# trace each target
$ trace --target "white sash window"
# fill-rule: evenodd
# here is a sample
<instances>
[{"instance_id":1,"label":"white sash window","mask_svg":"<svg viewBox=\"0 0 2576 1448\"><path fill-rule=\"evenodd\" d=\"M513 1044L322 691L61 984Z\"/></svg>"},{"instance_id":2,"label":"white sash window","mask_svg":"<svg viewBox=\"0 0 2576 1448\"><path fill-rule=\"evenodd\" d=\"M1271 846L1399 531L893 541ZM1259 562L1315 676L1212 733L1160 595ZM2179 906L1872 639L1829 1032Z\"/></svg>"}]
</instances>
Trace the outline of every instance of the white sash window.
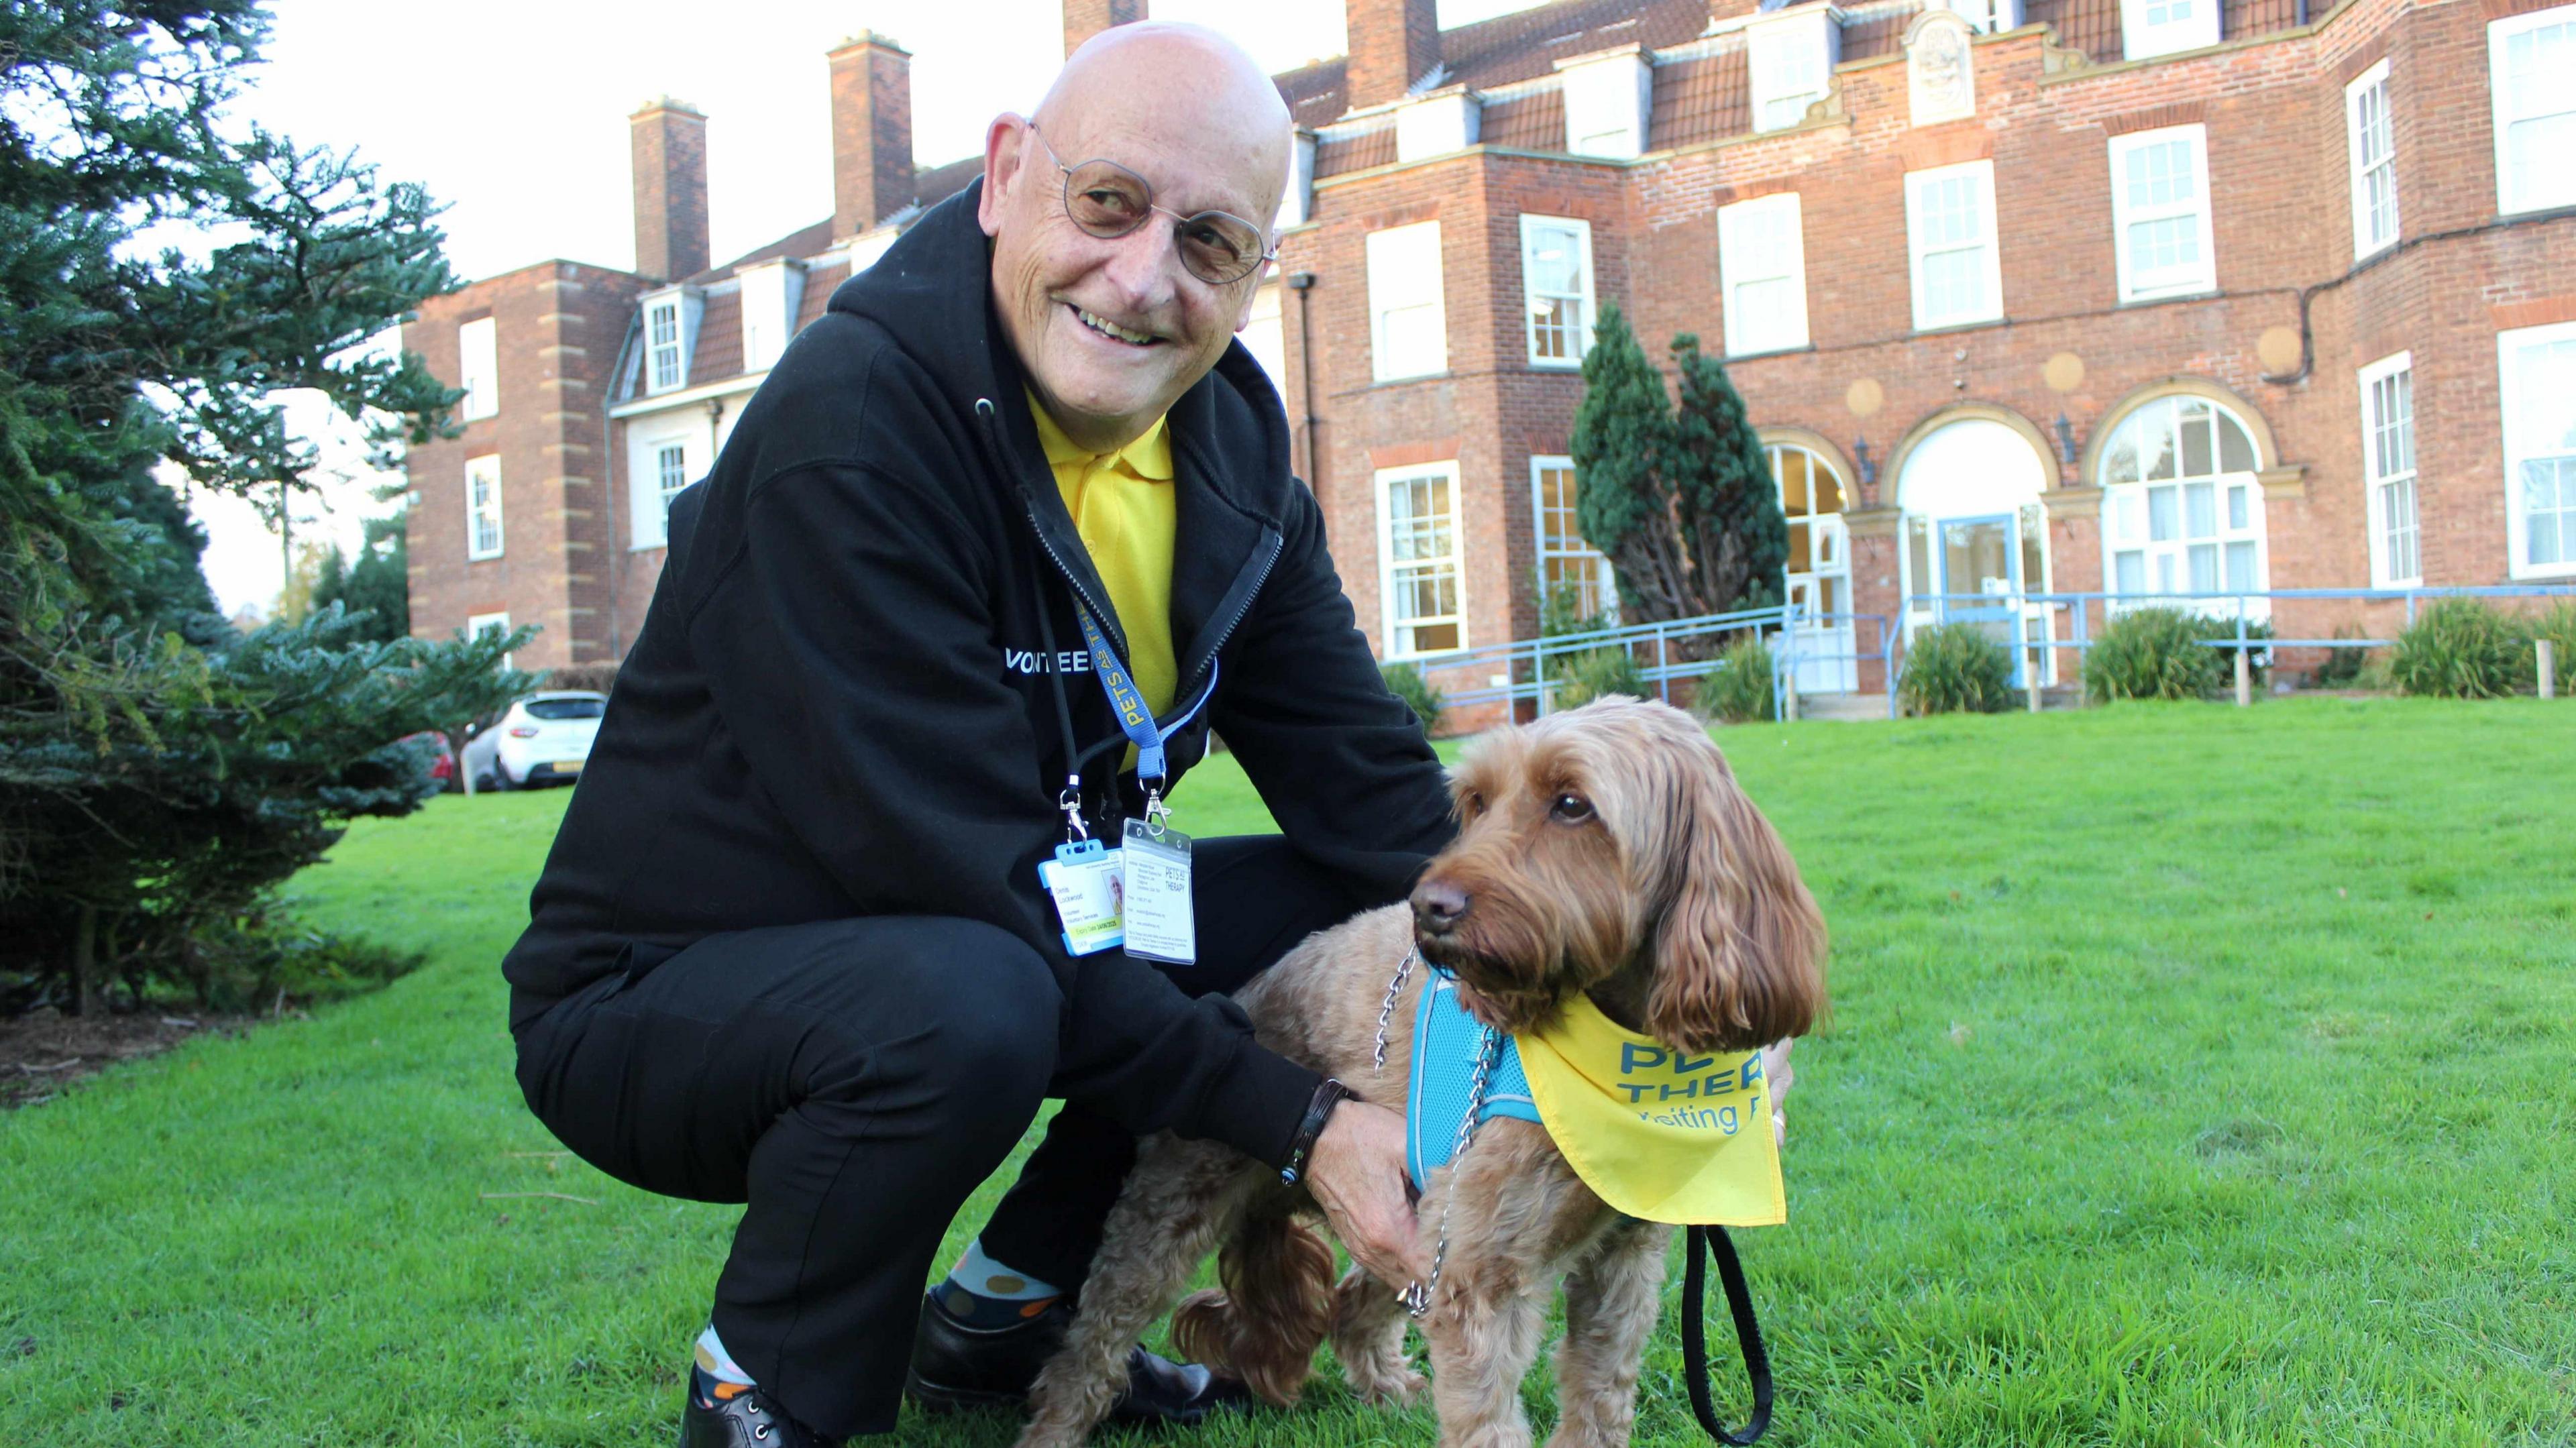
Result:
<instances>
[{"instance_id":1,"label":"white sash window","mask_svg":"<svg viewBox=\"0 0 2576 1448\"><path fill-rule=\"evenodd\" d=\"M1791 191L1724 206L1718 211L1720 266L1724 282L1723 307L1727 353L1734 357L1806 347L1810 341L1805 289L1800 196Z\"/></svg>"}]
</instances>

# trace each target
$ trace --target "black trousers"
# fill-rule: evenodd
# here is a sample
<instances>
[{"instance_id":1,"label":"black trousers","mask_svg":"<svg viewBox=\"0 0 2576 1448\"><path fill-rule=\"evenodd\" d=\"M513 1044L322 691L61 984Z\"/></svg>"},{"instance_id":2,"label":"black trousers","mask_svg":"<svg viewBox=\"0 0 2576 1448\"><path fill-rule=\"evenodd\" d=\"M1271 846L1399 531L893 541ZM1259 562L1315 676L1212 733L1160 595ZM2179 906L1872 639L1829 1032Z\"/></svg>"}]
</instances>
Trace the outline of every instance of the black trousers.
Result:
<instances>
[{"instance_id":1,"label":"black trousers","mask_svg":"<svg viewBox=\"0 0 2576 1448\"><path fill-rule=\"evenodd\" d=\"M532 1110L568 1147L608 1174L657 1194L747 1204L716 1288L713 1323L734 1358L796 1418L831 1437L893 1430L920 1304L943 1234L965 1198L1006 1159L1050 1092L1063 1000L1052 973L1028 945L994 926L946 917L872 917L713 935L639 976L615 975L559 1002L520 1035L518 1076ZM1198 841L1194 893L1200 962L1165 971L1191 995L1236 989L1310 933L1376 903L1295 855L1277 836ZM1070 1290L1081 1282L1135 1150L1131 1135L1075 1103L1060 1112L981 1236L992 1257Z\"/></svg>"}]
</instances>

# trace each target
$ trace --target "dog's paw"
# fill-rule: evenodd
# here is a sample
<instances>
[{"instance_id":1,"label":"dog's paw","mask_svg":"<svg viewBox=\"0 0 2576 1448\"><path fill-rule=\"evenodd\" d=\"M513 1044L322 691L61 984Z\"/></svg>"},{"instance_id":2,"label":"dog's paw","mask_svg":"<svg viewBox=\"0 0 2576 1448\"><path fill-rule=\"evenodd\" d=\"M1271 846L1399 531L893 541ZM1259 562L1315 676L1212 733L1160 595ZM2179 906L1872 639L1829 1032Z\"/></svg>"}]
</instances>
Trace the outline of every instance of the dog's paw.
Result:
<instances>
[{"instance_id":1,"label":"dog's paw","mask_svg":"<svg viewBox=\"0 0 2576 1448\"><path fill-rule=\"evenodd\" d=\"M1354 1396L1366 1403L1395 1408L1409 1407L1421 1400L1428 1388L1428 1379L1400 1354L1389 1354L1384 1359L1345 1365L1345 1382Z\"/></svg>"}]
</instances>

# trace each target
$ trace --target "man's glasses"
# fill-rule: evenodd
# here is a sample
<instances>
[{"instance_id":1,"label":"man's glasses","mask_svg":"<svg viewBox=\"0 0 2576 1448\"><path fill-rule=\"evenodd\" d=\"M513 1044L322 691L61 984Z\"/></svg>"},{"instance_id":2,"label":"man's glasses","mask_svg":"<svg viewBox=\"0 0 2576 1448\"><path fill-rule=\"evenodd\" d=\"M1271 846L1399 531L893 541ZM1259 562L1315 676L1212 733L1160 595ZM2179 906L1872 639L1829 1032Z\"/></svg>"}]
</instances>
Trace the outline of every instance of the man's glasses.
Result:
<instances>
[{"instance_id":1,"label":"man's glasses","mask_svg":"<svg viewBox=\"0 0 2576 1448\"><path fill-rule=\"evenodd\" d=\"M1064 176L1064 204L1069 218L1088 235L1110 240L1136 232L1158 212L1174 218L1177 249L1185 269L1202 280L1221 287L1241 279L1275 257L1264 245L1260 227L1224 211L1210 210L1187 216L1153 203L1151 185L1142 176L1112 162L1095 158L1068 167L1041 134L1037 138ZM1029 122L1030 134L1038 135L1036 123Z\"/></svg>"}]
</instances>

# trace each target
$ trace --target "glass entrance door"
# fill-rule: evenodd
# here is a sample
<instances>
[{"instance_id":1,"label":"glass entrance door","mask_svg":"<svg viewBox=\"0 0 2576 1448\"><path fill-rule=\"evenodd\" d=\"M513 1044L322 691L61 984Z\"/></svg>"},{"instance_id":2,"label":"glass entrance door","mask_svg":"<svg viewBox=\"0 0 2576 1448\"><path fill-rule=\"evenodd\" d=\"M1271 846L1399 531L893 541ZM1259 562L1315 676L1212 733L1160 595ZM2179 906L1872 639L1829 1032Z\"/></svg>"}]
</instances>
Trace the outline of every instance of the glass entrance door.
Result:
<instances>
[{"instance_id":1,"label":"glass entrance door","mask_svg":"<svg viewBox=\"0 0 2576 1448\"><path fill-rule=\"evenodd\" d=\"M1968 623L2007 648L2014 658L2014 685L2021 685L2024 650L2018 646L2021 610L2016 596L2022 591L2013 514L1945 519L1935 523L1942 599L1938 616L1946 623Z\"/></svg>"}]
</instances>

